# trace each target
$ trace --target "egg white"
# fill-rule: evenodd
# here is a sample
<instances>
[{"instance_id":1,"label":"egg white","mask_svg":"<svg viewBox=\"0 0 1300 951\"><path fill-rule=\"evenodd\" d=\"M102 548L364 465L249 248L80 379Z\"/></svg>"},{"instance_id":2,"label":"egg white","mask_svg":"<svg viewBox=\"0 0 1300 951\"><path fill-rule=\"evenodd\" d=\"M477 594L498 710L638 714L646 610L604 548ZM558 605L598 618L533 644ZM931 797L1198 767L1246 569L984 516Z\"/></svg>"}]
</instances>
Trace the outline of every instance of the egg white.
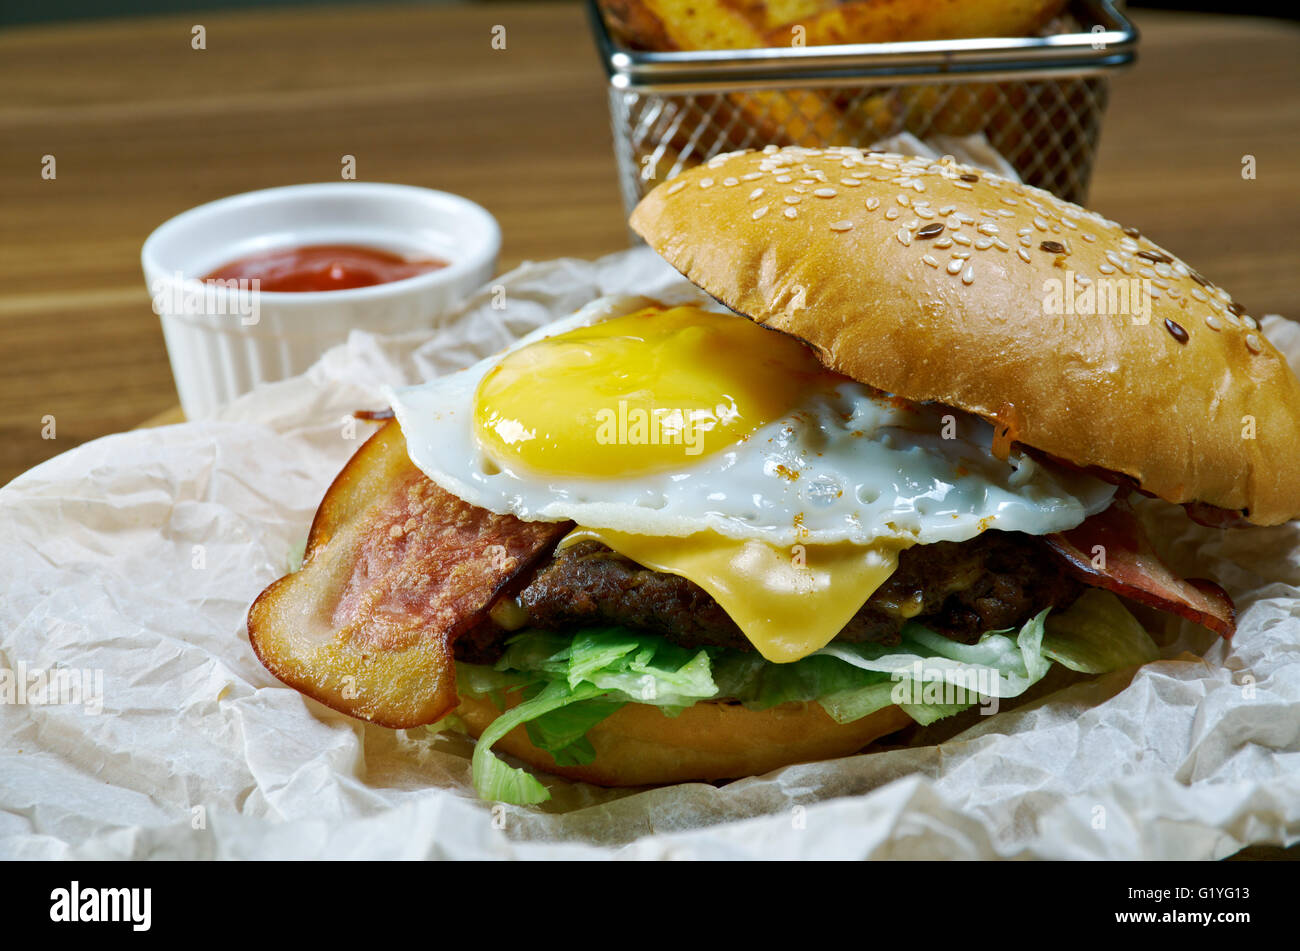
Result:
<instances>
[{"instance_id":1,"label":"egg white","mask_svg":"<svg viewBox=\"0 0 1300 951\"><path fill-rule=\"evenodd\" d=\"M1023 456L1004 463L991 455L992 427L975 417L930 404L901 409L858 383L845 382L828 393L812 393L791 413L760 428L750 438L717 453L687 459L674 471L601 478L560 477L504 467L484 454L474 434L474 398L479 381L503 356L499 353L464 370L414 386L386 390L414 464L443 489L476 506L528 520L574 521L581 526L657 536L685 536L709 529L734 539L756 539L780 546L851 541L862 545L889 538L917 544L967 540L988 528L1042 535L1071 528L1109 505L1116 487L1084 474L1050 470ZM506 353L541 339L640 309L652 302L638 296L600 298L572 316L538 329L502 352Z\"/></svg>"}]
</instances>

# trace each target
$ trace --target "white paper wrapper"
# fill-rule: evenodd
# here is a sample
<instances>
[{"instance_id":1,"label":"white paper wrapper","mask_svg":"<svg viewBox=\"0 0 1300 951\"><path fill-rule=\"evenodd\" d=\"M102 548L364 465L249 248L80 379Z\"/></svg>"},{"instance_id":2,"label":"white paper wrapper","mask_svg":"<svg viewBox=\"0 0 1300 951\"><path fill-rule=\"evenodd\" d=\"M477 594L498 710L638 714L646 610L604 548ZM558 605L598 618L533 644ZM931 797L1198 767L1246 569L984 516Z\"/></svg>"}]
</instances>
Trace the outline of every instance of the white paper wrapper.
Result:
<instances>
[{"instance_id":1,"label":"white paper wrapper","mask_svg":"<svg viewBox=\"0 0 1300 951\"><path fill-rule=\"evenodd\" d=\"M264 387L228 408L218 421L123 433L83 445L25 474L0 491L0 672L83 671L101 703L0 703L0 856L33 858L474 857L568 858L935 857L1218 858L1253 843L1292 844L1300 834L1300 526L1222 531L1198 528L1172 507L1150 506L1163 547L1176 569L1217 577L1235 596L1242 622L1231 645L1190 624L1171 624L1164 660L1133 671L1084 680L1011 712L985 718L943 743L791 768L729 784L614 791L549 779L555 799L538 810L477 802L469 784L468 740L373 727L328 710L273 679L249 647L244 617L253 598L287 568L330 481L370 429L345 421L353 409L381 407L380 385L412 382L463 366L602 294L633 292L684 301L699 294L644 248L603 259L526 265L504 278L505 306L489 288L431 335L389 340L356 333L304 377ZM1300 363L1300 329L1276 318L1265 330ZM941 720L935 738L962 725Z\"/></svg>"}]
</instances>

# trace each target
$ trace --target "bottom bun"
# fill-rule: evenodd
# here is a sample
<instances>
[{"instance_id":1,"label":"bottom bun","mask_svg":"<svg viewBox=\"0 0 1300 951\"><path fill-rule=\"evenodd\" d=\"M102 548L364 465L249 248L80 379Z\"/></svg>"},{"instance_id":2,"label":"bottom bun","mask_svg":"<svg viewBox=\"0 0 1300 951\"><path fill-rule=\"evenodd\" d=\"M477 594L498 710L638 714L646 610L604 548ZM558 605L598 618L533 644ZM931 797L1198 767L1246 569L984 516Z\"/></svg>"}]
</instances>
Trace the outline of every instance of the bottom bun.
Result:
<instances>
[{"instance_id":1,"label":"bottom bun","mask_svg":"<svg viewBox=\"0 0 1300 951\"><path fill-rule=\"evenodd\" d=\"M580 766L558 766L550 754L532 745L523 726L516 727L493 746L494 751L509 753L537 769L568 778L608 786L633 786L737 778L765 773L782 766L851 755L873 741L914 722L900 707L890 706L851 723L837 724L818 703L790 703L762 711L751 711L740 705L708 700L687 708L678 717L668 717L653 705L629 703L591 729L587 735L597 754L593 762ZM501 714L490 699L463 696L457 712L473 736L478 737ZM510 707L519 701L517 694L509 698Z\"/></svg>"}]
</instances>

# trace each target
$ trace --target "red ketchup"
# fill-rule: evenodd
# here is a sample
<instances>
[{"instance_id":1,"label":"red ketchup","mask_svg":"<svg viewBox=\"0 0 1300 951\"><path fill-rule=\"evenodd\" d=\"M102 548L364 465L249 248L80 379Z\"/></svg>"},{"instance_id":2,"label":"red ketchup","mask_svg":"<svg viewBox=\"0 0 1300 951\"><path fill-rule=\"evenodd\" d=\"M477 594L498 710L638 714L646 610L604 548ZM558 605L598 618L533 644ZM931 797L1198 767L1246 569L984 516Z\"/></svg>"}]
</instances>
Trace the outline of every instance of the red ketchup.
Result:
<instances>
[{"instance_id":1,"label":"red ketchup","mask_svg":"<svg viewBox=\"0 0 1300 951\"><path fill-rule=\"evenodd\" d=\"M339 245L313 245L259 252L233 261L205 276L204 281L259 280L261 292L313 292L352 289L397 281L446 267L448 262L429 257L410 258L390 252L361 246Z\"/></svg>"}]
</instances>

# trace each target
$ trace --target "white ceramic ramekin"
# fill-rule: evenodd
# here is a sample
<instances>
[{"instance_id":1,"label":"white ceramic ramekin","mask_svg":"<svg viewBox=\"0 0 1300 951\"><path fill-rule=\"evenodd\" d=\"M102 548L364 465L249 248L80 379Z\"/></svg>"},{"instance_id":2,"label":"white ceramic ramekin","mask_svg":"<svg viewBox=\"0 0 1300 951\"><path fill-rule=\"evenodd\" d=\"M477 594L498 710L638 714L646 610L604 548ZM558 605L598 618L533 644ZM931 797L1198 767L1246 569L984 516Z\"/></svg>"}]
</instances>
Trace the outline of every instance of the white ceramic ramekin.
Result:
<instances>
[{"instance_id":1,"label":"white ceramic ramekin","mask_svg":"<svg viewBox=\"0 0 1300 951\"><path fill-rule=\"evenodd\" d=\"M351 328L394 334L428 327L494 275L501 237L496 220L479 205L453 194L410 186L378 183L340 182L281 187L237 195L193 208L162 224L142 246L143 273L161 323L182 408L188 419L199 419L260 383L282 379L305 371L326 349L345 340ZM362 245L402 253L432 255L450 266L400 281L354 289L304 293L244 292L204 284L198 279L231 261L264 250L318 244Z\"/></svg>"}]
</instances>

